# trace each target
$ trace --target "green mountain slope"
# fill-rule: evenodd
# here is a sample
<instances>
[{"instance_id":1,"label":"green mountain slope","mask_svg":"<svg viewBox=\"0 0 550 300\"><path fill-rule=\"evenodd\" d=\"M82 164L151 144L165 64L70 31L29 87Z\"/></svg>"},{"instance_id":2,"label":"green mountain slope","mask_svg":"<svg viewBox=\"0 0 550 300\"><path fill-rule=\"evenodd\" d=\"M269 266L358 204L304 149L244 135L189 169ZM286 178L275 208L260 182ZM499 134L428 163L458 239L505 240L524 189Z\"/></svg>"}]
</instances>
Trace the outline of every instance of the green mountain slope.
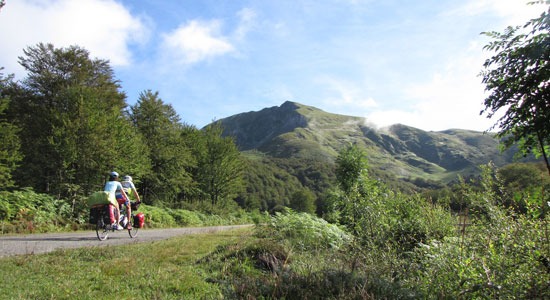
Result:
<instances>
[{"instance_id":1,"label":"green mountain slope","mask_svg":"<svg viewBox=\"0 0 550 300\"><path fill-rule=\"evenodd\" d=\"M493 161L497 166L512 162L513 152L508 151L502 154L498 148L498 142L491 135L479 132L455 129L437 132L429 132L399 124L380 131L367 125L364 118L328 113L316 108L293 102L285 102L281 106L266 108L260 111L239 114L221 120L225 135L230 135L234 137L239 148L250 156L254 153L277 158L333 162L339 150L352 143L357 145L367 152L370 166L400 178L413 179L417 178L447 181L454 180L459 172L464 176L477 175L477 166Z\"/></svg>"}]
</instances>

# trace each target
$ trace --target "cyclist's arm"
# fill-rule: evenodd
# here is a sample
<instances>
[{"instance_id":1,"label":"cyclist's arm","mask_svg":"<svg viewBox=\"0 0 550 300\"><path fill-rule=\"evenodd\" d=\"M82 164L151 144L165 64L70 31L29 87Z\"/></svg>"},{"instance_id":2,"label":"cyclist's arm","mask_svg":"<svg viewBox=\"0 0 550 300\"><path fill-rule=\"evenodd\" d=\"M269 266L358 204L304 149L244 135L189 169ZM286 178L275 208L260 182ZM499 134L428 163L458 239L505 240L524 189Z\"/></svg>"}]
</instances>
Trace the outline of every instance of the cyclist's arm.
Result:
<instances>
[{"instance_id":1,"label":"cyclist's arm","mask_svg":"<svg viewBox=\"0 0 550 300\"><path fill-rule=\"evenodd\" d=\"M134 195L135 195L138 202L142 202L141 201L136 189L134 187L133 191Z\"/></svg>"}]
</instances>

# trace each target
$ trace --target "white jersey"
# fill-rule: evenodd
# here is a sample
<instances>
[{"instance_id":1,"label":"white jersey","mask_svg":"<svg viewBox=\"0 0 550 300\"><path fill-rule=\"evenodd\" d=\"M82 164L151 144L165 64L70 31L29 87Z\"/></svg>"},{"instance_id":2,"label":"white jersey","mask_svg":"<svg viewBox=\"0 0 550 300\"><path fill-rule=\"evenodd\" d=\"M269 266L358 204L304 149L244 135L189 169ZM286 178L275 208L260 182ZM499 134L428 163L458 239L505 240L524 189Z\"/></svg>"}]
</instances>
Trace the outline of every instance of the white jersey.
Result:
<instances>
[{"instance_id":1,"label":"white jersey","mask_svg":"<svg viewBox=\"0 0 550 300\"><path fill-rule=\"evenodd\" d=\"M122 181L121 184L124 189L125 193L130 197L131 197L133 189L135 191L136 189L134 184L133 183L133 182L126 181Z\"/></svg>"}]
</instances>

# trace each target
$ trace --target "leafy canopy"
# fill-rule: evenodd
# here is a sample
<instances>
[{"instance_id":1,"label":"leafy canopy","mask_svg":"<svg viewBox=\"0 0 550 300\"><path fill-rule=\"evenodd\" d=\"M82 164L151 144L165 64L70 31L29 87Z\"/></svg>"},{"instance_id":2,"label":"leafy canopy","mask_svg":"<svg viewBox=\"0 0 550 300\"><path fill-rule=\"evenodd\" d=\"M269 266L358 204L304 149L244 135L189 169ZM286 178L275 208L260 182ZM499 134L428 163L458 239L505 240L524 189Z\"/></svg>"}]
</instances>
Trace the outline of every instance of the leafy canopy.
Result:
<instances>
[{"instance_id":1,"label":"leafy canopy","mask_svg":"<svg viewBox=\"0 0 550 300\"><path fill-rule=\"evenodd\" d=\"M13 186L12 173L15 169L18 163L22 158L20 151L20 141L18 135L20 129L6 118L6 113L9 103L9 98L2 96L3 88L11 78L4 78L0 72L0 139L2 142L0 145L0 189L4 189Z\"/></svg>"},{"instance_id":2,"label":"leafy canopy","mask_svg":"<svg viewBox=\"0 0 550 300\"><path fill-rule=\"evenodd\" d=\"M140 142L123 113L126 105L124 92L119 91L120 87L107 60L92 59L88 51L77 46L56 49L52 44L41 44L24 49L24 55L18 60L28 73L22 82L11 85L7 92L12 101L9 108L9 116L20 128L21 151L24 156L21 167L16 170L15 177L20 185L34 187L37 191L61 195L70 194L77 190L85 194L91 191L101 189L106 173L114 168L122 172L131 172L138 177L144 171L131 165L146 165L145 156L137 151L133 157L123 155L128 153L125 139L135 144Z\"/></svg>"},{"instance_id":3,"label":"leafy canopy","mask_svg":"<svg viewBox=\"0 0 550 300\"><path fill-rule=\"evenodd\" d=\"M493 39L484 49L496 52L493 56L484 63L485 70L481 73L486 89L490 94L484 101L485 108L480 112L490 118L500 111L506 111L494 126L502 129L497 136L504 139L503 143L506 148L518 143L524 154L531 152L544 155L550 173L550 168L547 159L548 146L550 142L550 19L548 12L544 12L539 18L529 21L522 27L508 27L504 33L492 32L483 33Z\"/></svg>"}]
</instances>

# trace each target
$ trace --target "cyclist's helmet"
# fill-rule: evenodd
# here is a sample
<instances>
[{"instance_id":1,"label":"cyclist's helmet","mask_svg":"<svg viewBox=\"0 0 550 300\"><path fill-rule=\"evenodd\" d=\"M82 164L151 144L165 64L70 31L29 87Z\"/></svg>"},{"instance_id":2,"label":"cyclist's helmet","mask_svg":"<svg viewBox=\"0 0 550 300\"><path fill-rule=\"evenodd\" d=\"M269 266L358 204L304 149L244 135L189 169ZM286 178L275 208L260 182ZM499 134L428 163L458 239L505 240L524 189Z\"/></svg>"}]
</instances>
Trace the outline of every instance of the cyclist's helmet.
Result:
<instances>
[{"instance_id":1,"label":"cyclist's helmet","mask_svg":"<svg viewBox=\"0 0 550 300\"><path fill-rule=\"evenodd\" d=\"M123 181L132 182L132 177L128 175L127 175L123 177Z\"/></svg>"},{"instance_id":2,"label":"cyclist's helmet","mask_svg":"<svg viewBox=\"0 0 550 300\"><path fill-rule=\"evenodd\" d=\"M114 176L112 177L117 176L117 177L120 175L116 172L114 171L110 173L110 176Z\"/></svg>"}]
</instances>

